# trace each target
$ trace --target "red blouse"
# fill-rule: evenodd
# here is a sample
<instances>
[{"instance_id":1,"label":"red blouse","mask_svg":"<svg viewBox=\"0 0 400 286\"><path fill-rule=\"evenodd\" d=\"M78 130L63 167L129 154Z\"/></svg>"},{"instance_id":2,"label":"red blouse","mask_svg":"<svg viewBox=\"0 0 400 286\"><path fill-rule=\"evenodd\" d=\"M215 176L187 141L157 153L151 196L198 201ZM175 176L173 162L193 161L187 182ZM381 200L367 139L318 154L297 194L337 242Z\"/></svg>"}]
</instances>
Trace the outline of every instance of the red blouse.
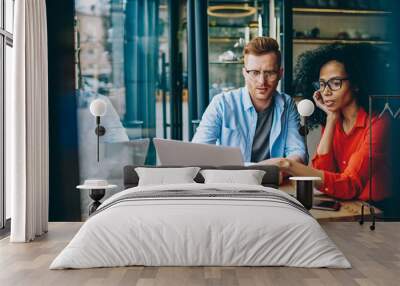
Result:
<instances>
[{"instance_id":1,"label":"red blouse","mask_svg":"<svg viewBox=\"0 0 400 286\"><path fill-rule=\"evenodd\" d=\"M329 195L341 199L358 199L366 201L369 197L369 144L370 140L369 135L369 126L368 115L362 107L358 112L355 124L351 131L347 134L343 131L341 119L336 123L332 149L330 153L323 155L316 155L311 162L314 168L324 171L324 184L320 190ZM390 183L390 174L391 170L389 156L389 126L390 122L389 118L385 116L380 118L375 116L372 119L372 156L373 165L372 182L372 200L379 201L389 196L391 188Z\"/></svg>"}]
</instances>

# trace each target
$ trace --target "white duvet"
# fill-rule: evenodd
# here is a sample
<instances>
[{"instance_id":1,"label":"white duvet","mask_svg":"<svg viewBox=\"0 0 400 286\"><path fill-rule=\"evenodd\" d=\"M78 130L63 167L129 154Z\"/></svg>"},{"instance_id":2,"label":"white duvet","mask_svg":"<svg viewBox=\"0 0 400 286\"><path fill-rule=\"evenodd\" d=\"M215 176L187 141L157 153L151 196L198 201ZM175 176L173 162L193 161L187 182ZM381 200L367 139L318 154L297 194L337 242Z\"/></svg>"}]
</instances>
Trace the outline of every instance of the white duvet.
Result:
<instances>
[{"instance_id":1,"label":"white duvet","mask_svg":"<svg viewBox=\"0 0 400 286\"><path fill-rule=\"evenodd\" d=\"M180 190L201 190L213 188L220 190L261 190L298 202L285 193L275 189L251 185L225 184L182 184L176 185L137 187L125 190L109 198L99 207L104 209L88 219L68 245L50 265L50 269L106 267L136 265L157 266L278 266L351 268L350 264L313 217L288 204L254 198L237 198L233 197L219 198L210 197L158 198L122 201L113 205L112 202L133 192Z\"/></svg>"}]
</instances>

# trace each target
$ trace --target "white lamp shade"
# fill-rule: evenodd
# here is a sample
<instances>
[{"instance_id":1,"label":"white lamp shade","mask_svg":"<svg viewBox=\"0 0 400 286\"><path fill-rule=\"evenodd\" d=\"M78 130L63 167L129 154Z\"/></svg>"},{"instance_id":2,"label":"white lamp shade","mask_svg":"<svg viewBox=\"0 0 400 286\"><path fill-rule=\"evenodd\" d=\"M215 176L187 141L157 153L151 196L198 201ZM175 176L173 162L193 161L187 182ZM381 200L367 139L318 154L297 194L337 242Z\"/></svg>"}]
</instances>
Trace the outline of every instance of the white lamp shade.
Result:
<instances>
[{"instance_id":1,"label":"white lamp shade","mask_svg":"<svg viewBox=\"0 0 400 286\"><path fill-rule=\"evenodd\" d=\"M104 100L100 99L96 99L92 101L90 105L90 112L95 116L104 116L104 115L106 112L106 103Z\"/></svg>"},{"instance_id":2,"label":"white lamp shade","mask_svg":"<svg viewBox=\"0 0 400 286\"><path fill-rule=\"evenodd\" d=\"M314 110L315 109L314 104L311 100L305 99L299 102L297 106L298 111L301 116L307 117L313 114Z\"/></svg>"}]
</instances>

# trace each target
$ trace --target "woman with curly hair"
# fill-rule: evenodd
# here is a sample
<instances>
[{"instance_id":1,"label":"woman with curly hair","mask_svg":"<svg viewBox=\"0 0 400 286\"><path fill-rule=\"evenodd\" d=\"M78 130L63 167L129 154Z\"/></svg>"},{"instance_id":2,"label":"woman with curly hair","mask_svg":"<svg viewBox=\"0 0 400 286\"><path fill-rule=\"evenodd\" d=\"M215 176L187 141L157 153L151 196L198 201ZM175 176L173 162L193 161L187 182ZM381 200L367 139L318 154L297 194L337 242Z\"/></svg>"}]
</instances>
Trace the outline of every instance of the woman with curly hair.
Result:
<instances>
[{"instance_id":1,"label":"woman with curly hair","mask_svg":"<svg viewBox=\"0 0 400 286\"><path fill-rule=\"evenodd\" d=\"M322 178L316 185L321 191L330 196L340 199L353 199L381 201L389 196L390 188L390 181L388 177L390 173L388 140L389 118L385 115L381 117L375 111L372 120L372 158L375 166L372 177L369 177L369 146L368 95L378 92L377 86L382 85L382 76L377 73L384 74L384 68L380 68L376 65L380 62L378 50L371 45L345 45L335 44L307 52L300 57L296 67L295 85L297 93L301 93L306 98L311 96L318 108L310 120L315 125L322 124L322 135L315 156L312 161L312 167L307 166L289 159L281 159L277 164L282 171L297 176L316 176ZM369 180L372 180L372 198L369 197Z\"/></svg>"}]
</instances>

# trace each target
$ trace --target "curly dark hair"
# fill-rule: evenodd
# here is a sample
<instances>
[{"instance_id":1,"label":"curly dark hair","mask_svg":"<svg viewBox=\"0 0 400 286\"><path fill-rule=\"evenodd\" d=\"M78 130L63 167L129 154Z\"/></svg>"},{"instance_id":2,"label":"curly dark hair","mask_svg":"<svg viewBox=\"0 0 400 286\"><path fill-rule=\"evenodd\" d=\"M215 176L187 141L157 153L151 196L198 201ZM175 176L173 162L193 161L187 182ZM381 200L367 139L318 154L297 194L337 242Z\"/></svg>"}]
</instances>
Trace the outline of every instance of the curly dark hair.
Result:
<instances>
[{"instance_id":1,"label":"curly dark hair","mask_svg":"<svg viewBox=\"0 0 400 286\"><path fill-rule=\"evenodd\" d=\"M385 53L382 49L370 44L339 44L337 43L320 47L314 50L308 51L300 55L294 70L294 87L295 95L312 100L314 90L311 82L318 81L321 67L328 62L334 60L343 64L348 75L355 99L357 104L362 107L368 112L369 108L369 100L368 96L372 94L383 94L385 85L387 80L385 77L387 66ZM314 113L309 119L310 126L315 126L319 124L325 125L326 121L326 114L317 107Z\"/></svg>"}]
</instances>

